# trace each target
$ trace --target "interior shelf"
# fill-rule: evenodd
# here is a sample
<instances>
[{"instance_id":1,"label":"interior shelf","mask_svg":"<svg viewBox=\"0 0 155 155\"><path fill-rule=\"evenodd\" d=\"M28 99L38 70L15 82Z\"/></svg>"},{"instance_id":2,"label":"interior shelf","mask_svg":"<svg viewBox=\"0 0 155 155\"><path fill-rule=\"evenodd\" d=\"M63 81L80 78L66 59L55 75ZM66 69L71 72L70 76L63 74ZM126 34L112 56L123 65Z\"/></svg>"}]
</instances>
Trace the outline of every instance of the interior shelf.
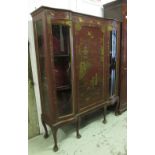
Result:
<instances>
[{"instance_id":1,"label":"interior shelf","mask_svg":"<svg viewBox=\"0 0 155 155\"><path fill-rule=\"evenodd\" d=\"M71 86L69 85L64 85L62 86L58 86L55 88L59 91L64 90L70 90L71 88Z\"/></svg>"},{"instance_id":2,"label":"interior shelf","mask_svg":"<svg viewBox=\"0 0 155 155\"><path fill-rule=\"evenodd\" d=\"M69 54L56 54L53 56L57 58L58 57L69 57Z\"/></svg>"}]
</instances>

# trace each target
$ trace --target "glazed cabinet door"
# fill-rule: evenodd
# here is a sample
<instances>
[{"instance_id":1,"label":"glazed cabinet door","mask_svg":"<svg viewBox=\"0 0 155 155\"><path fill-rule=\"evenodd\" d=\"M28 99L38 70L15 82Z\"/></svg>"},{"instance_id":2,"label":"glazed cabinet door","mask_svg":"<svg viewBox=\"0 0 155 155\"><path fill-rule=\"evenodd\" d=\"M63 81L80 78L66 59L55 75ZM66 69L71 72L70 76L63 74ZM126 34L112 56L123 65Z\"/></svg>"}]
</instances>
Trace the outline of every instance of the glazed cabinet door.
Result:
<instances>
[{"instance_id":1,"label":"glazed cabinet door","mask_svg":"<svg viewBox=\"0 0 155 155\"><path fill-rule=\"evenodd\" d=\"M69 20L62 20L52 19L54 20L50 20L50 24L49 28L50 32L50 42L51 52L50 50L51 59L52 65L51 63L52 68L51 71L53 79L54 91L54 97L56 112L56 116L59 120L71 117L74 115L74 99L73 95L74 91L74 81L72 80L73 74L72 68L73 64L72 63L73 57L71 40L72 32L72 22Z\"/></svg>"},{"instance_id":2,"label":"glazed cabinet door","mask_svg":"<svg viewBox=\"0 0 155 155\"><path fill-rule=\"evenodd\" d=\"M75 37L74 35L75 41L74 43L76 55L76 60L77 90L77 97L79 108L81 111L85 109L98 104L99 103L103 102L104 94L104 72L103 68L104 54L104 35L102 31L102 27L101 26L84 24L75 23L74 27L75 29Z\"/></svg>"}]
</instances>

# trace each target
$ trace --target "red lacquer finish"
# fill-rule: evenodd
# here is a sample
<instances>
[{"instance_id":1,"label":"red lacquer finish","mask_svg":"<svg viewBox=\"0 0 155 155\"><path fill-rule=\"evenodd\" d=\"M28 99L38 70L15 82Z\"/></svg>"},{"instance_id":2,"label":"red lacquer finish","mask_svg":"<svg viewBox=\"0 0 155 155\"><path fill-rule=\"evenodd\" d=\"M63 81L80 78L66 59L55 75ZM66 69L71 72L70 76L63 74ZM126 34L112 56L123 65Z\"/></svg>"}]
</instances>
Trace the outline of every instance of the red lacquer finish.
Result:
<instances>
[{"instance_id":1,"label":"red lacquer finish","mask_svg":"<svg viewBox=\"0 0 155 155\"><path fill-rule=\"evenodd\" d=\"M41 97L42 113L42 122L45 129L45 138L49 137L48 136L46 125L50 126L53 134L54 144L54 151L58 151L57 138L57 132L58 128L66 124L76 122L76 133L77 139L81 137L79 132L80 120L83 116L100 109L103 109L104 113L104 123L106 123L106 107L112 103L118 102L119 97L118 93L119 75L120 40L120 22L113 20L107 19L81 14L66 10L56 9L45 7L41 7L32 13L34 29L38 71L39 83ZM110 73L110 66L112 66L110 59L111 47L115 48L116 52L115 63L114 61L115 74L114 91L112 96L109 94L110 90L110 85L109 80L111 76ZM112 43L112 32L116 31L115 37ZM38 20L40 24L38 25Z\"/></svg>"}]
</instances>

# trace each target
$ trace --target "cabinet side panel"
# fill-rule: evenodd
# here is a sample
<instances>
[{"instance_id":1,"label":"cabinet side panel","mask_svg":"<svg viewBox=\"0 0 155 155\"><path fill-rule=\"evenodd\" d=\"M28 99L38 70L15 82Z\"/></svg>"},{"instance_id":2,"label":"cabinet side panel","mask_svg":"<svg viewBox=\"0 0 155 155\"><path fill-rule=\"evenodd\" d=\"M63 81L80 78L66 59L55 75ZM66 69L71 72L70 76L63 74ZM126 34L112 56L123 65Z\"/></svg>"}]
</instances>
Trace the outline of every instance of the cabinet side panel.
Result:
<instances>
[{"instance_id":1,"label":"cabinet side panel","mask_svg":"<svg viewBox=\"0 0 155 155\"><path fill-rule=\"evenodd\" d=\"M38 72L39 80L39 84L41 99L41 103L42 111L43 115L49 116L50 111L49 107L49 103L48 86L46 72L46 56L44 48L45 44L44 36L43 33L44 33L43 30L43 23L42 19L37 19L39 20L35 20L33 24L34 24L35 40L35 45L37 60Z\"/></svg>"},{"instance_id":2,"label":"cabinet side panel","mask_svg":"<svg viewBox=\"0 0 155 155\"><path fill-rule=\"evenodd\" d=\"M120 82L120 109L119 107L120 111L126 110L124 109L127 109L127 18L125 16L127 14L124 14L124 15L122 26L122 42L121 57L121 62L120 73L121 71L120 75L121 73Z\"/></svg>"}]
</instances>

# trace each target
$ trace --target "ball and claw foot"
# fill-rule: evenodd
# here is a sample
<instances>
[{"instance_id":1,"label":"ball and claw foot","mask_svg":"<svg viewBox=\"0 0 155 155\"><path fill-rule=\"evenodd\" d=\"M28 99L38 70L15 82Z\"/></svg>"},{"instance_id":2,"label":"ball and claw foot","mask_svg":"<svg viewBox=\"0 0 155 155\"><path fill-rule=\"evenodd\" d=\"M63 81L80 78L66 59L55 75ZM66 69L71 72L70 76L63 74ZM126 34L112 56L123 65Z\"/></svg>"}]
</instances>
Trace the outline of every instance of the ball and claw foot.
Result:
<instances>
[{"instance_id":1,"label":"ball and claw foot","mask_svg":"<svg viewBox=\"0 0 155 155\"><path fill-rule=\"evenodd\" d=\"M58 146L56 144L53 148L54 152L57 152L58 150Z\"/></svg>"},{"instance_id":2,"label":"ball and claw foot","mask_svg":"<svg viewBox=\"0 0 155 155\"><path fill-rule=\"evenodd\" d=\"M121 112L115 112L115 116L117 116L121 115Z\"/></svg>"},{"instance_id":3,"label":"ball and claw foot","mask_svg":"<svg viewBox=\"0 0 155 155\"><path fill-rule=\"evenodd\" d=\"M103 123L106 124L107 122L107 120L103 120Z\"/></svg>"},{"instance_id":4,"label":"ball and claw foot","mask_svg":"<svg viewBox=\"0 0 155 155\"><path fill-rule=\"evenodd\" d=\"M44 134L44 138L46 139L50 136L48 134Z\"/></svg>"},{"instance_id":5,"label":"ball and claw foot","mask_svg":"<svg viewBox=\"0 0 155 155\"><path fill-rule=\"evenodd\" d=\"M79 134L78 133L76 137L79 139L81 138L81 135Z\"/></svg>"}]
</instances>

